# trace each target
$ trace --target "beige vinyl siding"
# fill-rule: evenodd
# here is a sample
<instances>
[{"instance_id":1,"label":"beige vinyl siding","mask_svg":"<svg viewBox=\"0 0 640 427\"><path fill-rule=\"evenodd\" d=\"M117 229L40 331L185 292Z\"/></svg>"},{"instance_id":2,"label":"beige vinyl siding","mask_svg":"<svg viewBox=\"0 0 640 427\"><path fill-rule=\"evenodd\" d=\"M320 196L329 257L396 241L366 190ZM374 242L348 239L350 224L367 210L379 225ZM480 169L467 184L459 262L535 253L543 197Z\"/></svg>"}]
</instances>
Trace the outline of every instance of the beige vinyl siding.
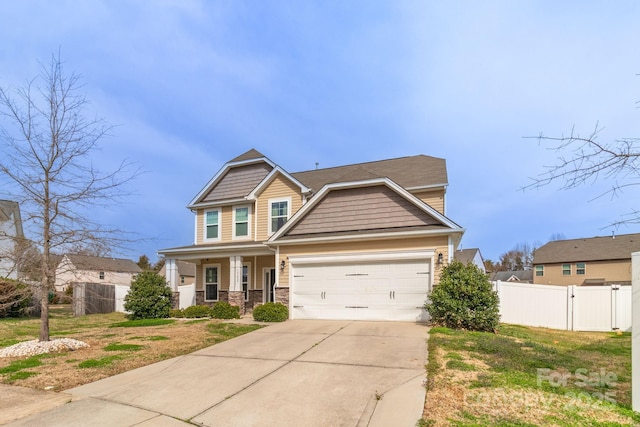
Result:
<instances>
[{"instance_id":1,"label":"beige vinyl siding","mask_svg":"<svg viewBox=\"0 0 640 427\"><path fill-rule=\"evenodd\" d=\"M232 231L233 211L231 206L224 206L220 208L221 210L221 239L220 243L228 243L232 241Z\"/></svg>"},{"instance_id":2,"label":"beige vinyl siding","mask_svg":"<svg viewBox=\"0 0 640 427\"><path fill-rule=\"evenodd\" d=\"M264 274L263 269L267 268L271 269L275 269L275 256L259 256L256 263L257 271L257 280L255 285L255 289L263 289L264 283Z\"/></svg>"},{"instance_id":3,"label":"beige vinyl siding","mask_svg":"<svg viewBox=\"0 0 640 427\"><path fill-rule=\"evenodd\" d=\"M435 250L437 260L437 253L443 253L444 260L448 260L448 236L434 236L432 237L423 237L369 241L334 243L282 246L280 248L280 258L275 262L278 266L284 259L285 263L285 270L280 272L280 276L278 286L283 287L289 287L289 257L316 255L329 255L359 253L376 252L406 251L431 249ZM441 267L434 266L434 283L438 283Z\"/></svg>"},{"instance_id":4,"label":"beige vinyl siding","mask_svg":"<svg viewBox=\"0 0 640 427\"><path fill-rule=\"evenodd\" d=\"M337 190L333 190L306 214L304 219L287 232L288 236L354 231L372 230L433 225L438 225L439 222L390 188L382 186Z\"/></svg>"},{"instance_id":5,"label":"beige vinyl siding","mask_svg":"<svg viewBox=\"0 0 640 427\"><path fill-rule=\"evenodd\" d=\"M562 270L562 265L568 263L536 264L537 265L544 265L544 276L535 276L535 266L533 280L535 284L564 285L580 285L587 279L603 279L608 282L631 282L631 259L628 260L604 261L589 261L585 262L585 275L576 275L576 262L571 262L571 275L563 275Z\"/></svg>"},{"instance_id":6,"label":"beige vinyl siding","mask_svg":"<svg viewBox=\"0 0 640 427\"><path fill-rule=\"evenodd\" d=\"M412 194L436 210L440 213L444 215L444 199L445 193L444 189L440 188L435 190L425 190L412 192Z\"/></svg>"},{"instance_id":7,"label":"beige vinyl siding","mask_svg":"<svg viewBox=\"0 0 640 427\"><path fill-rule=\"evenodd\" d=\"M281 175L278 174L273 180L258 197L255 217L257 221L257 232L256 241L266 241L269 237L268 233L269 227L269 199L279 199L291 197L291 215L294 215L302 206L302 196L299 188Z\"/></svg>"},{"instance_id":8,"label":"beige vinyl siding","mask_svg":"<svg viewBox=\"0 0 640 427\"><path fill-rule=\"evenodd\" d=\"M267 175L271 171L272 167L265 163L260 163L232 168L220 179L215 187L206 195L200 200L204 202L225 200L241 198L247 196Z\"/></svg>"}]
</instances>

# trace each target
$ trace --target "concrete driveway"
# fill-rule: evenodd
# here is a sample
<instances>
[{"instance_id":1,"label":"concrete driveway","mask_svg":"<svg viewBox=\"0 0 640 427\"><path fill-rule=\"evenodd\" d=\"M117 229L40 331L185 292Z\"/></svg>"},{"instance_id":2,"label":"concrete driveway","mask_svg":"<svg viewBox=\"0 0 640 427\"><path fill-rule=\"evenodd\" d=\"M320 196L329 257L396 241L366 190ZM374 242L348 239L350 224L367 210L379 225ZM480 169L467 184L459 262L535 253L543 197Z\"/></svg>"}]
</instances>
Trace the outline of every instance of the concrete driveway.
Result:
<instances>
[{"instance_id":1,"label":"concrete driveway","mask_svg":"<svg viewBox=\"0 0 640 427\"><path fill-rule=\"evenodd\" d=\"M424 401L427 325L393 322L376 322L288 320L187 355L164 361L66 391L73 397L72 402L14 422L10 426L48 425L54 426L184 426L186 422L207 426L245 426L264 425L293 426L413 426L421 416Z\"/></svg>"}]
</instances>

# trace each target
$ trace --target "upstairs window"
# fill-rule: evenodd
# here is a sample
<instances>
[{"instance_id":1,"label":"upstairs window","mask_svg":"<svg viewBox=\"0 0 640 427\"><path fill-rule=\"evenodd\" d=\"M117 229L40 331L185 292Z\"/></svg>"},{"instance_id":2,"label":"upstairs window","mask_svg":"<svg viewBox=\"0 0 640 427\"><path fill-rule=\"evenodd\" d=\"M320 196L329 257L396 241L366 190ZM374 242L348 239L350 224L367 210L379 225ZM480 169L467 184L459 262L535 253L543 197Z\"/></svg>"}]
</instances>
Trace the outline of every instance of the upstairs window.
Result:
<instances>
[{"instance_id":1,"label":"upstairs window","mask_svg":"<svg viewBox=\"0 0 640 427\"><path fill-rule=\"evenodd\" d=\"M204 236L206 240L218 240L220 233L219 227L220 217L220 210L211 210L209 211L205 211L205 236Z\"/></svg>"},{"instance_id":2,"label":"upstairs window","mask_svg":"<svg viewBox=\"0 0 640 427\"><path fill-rule=\"evenodd\" d=\"M563 264L562 267L562 275L564 276L571 275L571 264Z\"/></svg>"},{"instance_id":3,"label":"upstairs window","mask_svg":"<svg viewBox=\"0 0 640 427\"><path fill-rule=\"evenodd\" d=\"M536 265L535 268L535 275L538 277L544 276L544 265Z\"/></svg>"},{"instance_id":4,"label":"upstairs window","mask_svg":"<svg viewBox=\"0 0 640 427\"><path fill-rule=\"evenodd\" d=\"M234 237L249 237L249 207L239 207L234 209Z\"/></svg>"},{"instance_id":5,"label":"upstairs window","mask_svg":"<svg viewBox=\"0 0 640 427\"><path fill-rule=\"evenodd\" d=\"M270 201L270 209L269 213L270 221L270 234L277 232L286 222L290 215L290 200L278 200Z\"/></svg>"},{"instance_id":6,"label":"upstairs window","mask_svg":"<svg viewBox=\"0 0 640 427\"><path fill-rule=\"evenodd\" d=\"M577 263L576 266L576 274L579 275L585 275L586 273L586 264L584 263Z\"/></svg>"},{"instance_id":7,"label":"upstairs window","mask_svg":"<svg viewBox=\"0 0 640 427\"><path fill-rule=\"evenodd\" d=\"M100 280L104 280L105 279L105 275L104 271L100 271L99 274L99 278Z\"/></svg>"}]
</instances>

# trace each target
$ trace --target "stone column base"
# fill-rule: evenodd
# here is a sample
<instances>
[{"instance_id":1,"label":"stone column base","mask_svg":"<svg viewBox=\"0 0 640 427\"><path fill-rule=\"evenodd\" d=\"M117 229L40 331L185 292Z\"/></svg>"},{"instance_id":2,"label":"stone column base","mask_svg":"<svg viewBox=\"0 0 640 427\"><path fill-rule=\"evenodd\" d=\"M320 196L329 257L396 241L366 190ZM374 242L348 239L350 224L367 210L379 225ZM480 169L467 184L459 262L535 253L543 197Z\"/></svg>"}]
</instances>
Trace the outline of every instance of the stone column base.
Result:
<instances>
[{"instance_id":1,"label":"stone column base","mask_svg":"<svg viewBox=\"0 0 640 427\"><path fill-rule=\"evenodd\" d=\"M287 287L277 287L275 290L275 301L284 305L288 307L289 305L289 288Z\"/></svg>"},{"instance_id":2,"label":"stone column base","mask_svg":"<svg viewBox=\"0 0 640 427\"><path fill-rule=\"evenodd\" d=\"M245 307L244 292L240 291L229 291L228 294L228 299L230 304L234 306L238 306L240 309L240 315L244 315L245 313Z\"/></svg>"}]
</instances>

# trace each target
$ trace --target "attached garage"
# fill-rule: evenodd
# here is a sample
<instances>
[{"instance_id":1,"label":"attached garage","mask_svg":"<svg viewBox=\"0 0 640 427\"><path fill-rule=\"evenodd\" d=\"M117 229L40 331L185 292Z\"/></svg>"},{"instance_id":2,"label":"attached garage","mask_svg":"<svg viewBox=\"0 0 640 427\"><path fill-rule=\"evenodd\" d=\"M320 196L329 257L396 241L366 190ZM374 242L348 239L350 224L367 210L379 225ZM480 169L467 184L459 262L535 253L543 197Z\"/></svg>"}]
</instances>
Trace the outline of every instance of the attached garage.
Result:
<instances>
[{"instance_id":1,"label":"attached garage","mask_svg":"<svg viewBox=\"0 0 640 427\"><path fill-rule=\"evenodd\" d=\"M432 282L431 271L431 258L407 259L366 259L366 257L356 260L351 257L334 257L330 260L317 259L313 260L291 260L290 281L291 317L295 319L330 319L404 321L426 321L428 317L423 307Z\"/></svg>"}]
</instances>

